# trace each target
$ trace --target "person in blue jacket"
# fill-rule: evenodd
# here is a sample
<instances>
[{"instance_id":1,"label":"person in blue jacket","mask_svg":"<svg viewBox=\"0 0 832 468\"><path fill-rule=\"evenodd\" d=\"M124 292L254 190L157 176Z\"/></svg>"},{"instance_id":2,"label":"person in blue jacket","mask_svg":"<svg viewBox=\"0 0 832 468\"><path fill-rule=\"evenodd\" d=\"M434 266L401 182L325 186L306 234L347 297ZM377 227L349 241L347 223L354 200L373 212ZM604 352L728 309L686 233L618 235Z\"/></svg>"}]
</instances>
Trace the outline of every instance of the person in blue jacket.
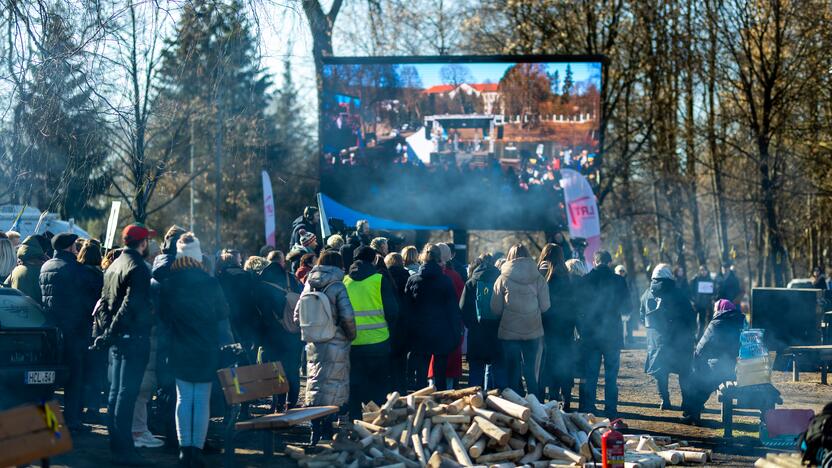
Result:
<instances>
[{"instance_id":1,"label":"person in blue jacket","mask_svg":"<svg viewBox=\"0 0 832 468\"><path fill-rule=\"evenodd\" d=\"M721 299L715 305L714 315L694 350L694 370L688 382L689 388L685 394L682 423L697 425L701 420L701 413L712 392L718 388L721 383L735 379L735 368L740 346L740 335L745 325L745 318L741 311L729 300Z\"/></svg>"}]
</instances>

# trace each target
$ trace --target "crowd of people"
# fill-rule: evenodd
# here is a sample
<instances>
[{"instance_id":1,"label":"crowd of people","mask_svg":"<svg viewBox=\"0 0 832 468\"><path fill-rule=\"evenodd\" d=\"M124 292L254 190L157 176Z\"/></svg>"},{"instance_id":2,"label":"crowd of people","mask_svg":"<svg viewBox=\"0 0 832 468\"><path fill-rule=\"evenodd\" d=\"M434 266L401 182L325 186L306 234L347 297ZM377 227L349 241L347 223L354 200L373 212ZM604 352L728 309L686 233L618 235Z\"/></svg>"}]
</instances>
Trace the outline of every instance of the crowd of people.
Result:
<instances>
[{"instance_id":1,"label":"crowd of people","mask_svg":"<svg viewBox=\"0 0 832 468\"><path fill-rule=\"evenodd\" d=\"M293 224L288 254L268 246L246 260L238 249L224 249L206 256L196 235L174 224L157 244L155 232L136 222L121 232L122 247L104 252L99 243L68 233L30 236L15 246L7 236L0 234L0 263L17 256L4 286L14 287L38 302L63 332L69 377L63 388L66 425L74 433L85 433L84 416L97 413L106 394L107 422L114 463L133 467L146 464L136 447L158 447L166 443L148 430L148 403L152 401L166 423L168 443L178 443L182 466L202 466L217 369L235 364L281 361L290 391L273 399L272 410L281 412L299 405L335 405L351 420L361 418L362 403L383 401L389 391L405 392L432 384L439 390L461 385L464 353L469 367L467 385L510 389L560 401L571 409L574 383L579 379L577 410L614 416L618 413L618 375L624 338L622 318L631 313L626 273L607 251L596 251L591 267L573 255L563 235L544 247L536 259L524 244L513 245L505 255L499 252L482 253L467 266L451 243L427 243L420 250L411 245L391 253L388 239L371 236L370 224L362 219L348 235L335 234L321 240L318 211L310 206ZM671 409L668 375L679 374L685 422L696 423L710 393L733 373L744 317L736 305L742 290L729 264L715 280L703 266L691 285L667 264L654 268L651 283L640 299L640 316L647 329L648 355L644 370L656 380L662 409ZM332 418L314 423L311 442L333 436ZM319 313L325 301L329 327L310 329L309 314ZM596 408L598 378L604 363L604 411ZM301 396L301 367L306 371L305 395Z\"/></svg>"}]
</instances>

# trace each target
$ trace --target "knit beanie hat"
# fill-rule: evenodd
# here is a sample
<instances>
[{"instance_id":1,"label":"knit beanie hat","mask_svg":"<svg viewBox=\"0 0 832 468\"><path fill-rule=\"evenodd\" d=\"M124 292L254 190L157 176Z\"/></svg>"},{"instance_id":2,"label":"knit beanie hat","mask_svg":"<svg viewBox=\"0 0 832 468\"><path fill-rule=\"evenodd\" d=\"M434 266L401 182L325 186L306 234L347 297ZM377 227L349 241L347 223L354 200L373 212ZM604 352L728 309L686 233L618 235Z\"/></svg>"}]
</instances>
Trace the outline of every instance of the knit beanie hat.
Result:
<instances>
[{"instance_id":1,"label":"knit beanie hat","mask_svg":"<svg viewBox=\"0 0 832 468\"><path fill-rule=\"evenodd\" d=\"M305 247L310 247L313 243L317 241L316 235L310 232L306 232L301 235L300 240L301 244Z\"/></svg>"},{"instance_id":2,"label":"knit beanie hat","mask_svg":"<svg viewBox=\"0 0 832 468\"><path fill-rule=\"evenodd\" d=\"M192 233L189 232L184 234L178 239L176 245L177 251L176 258L189 257L202 263L203 257L198 238Z\"/></svg>"}]
</instances>

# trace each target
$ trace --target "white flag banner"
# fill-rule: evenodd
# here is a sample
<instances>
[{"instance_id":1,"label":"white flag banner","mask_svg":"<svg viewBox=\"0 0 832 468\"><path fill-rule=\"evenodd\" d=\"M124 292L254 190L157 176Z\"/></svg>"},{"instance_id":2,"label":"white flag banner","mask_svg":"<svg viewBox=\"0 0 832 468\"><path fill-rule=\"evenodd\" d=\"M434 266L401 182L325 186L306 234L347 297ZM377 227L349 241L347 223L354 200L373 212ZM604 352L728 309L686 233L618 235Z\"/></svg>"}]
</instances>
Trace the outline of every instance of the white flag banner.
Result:
<instances>
[{"instance_id":1,"label":"white flag banner","mask_svg":"<svg viewBox=\"0 0 832 468\"><path fill-rule=\"evenodd\" d=\"M112 249L114 244L116 231L118 224L119 214L121 205L121 201L112 201L111 209L108 221L105 241L104 246L106 250Z\"/></svg>"},{"instance_id":2,"label":"white flag banner","mask_svg":"<svg viewBox=\"0 0 832 468\"><path fill-rule=\"evenodd\" d=\"M275 248L276 244L275 234L276 232L275 221L275 212L274 201L271 182L268 173L263 169L262 174L263 196L264 208L265 230L266 244Z\"/></svg>"},{"instance_id":3,"label":"white flag banner","mask_svg":"<svg viewBox=\"0 0 832 468\"><path fill-rule=\"evenodd\" d=\"M560 184L564 192L570 238L583 238L587 240L587 247L585 253L587 264L591 266L591 259L595 252L600 249L600 223L596 197L589 183L584 176L577 171L570 169L562 169Z\"/></svg>"}]
</instances>

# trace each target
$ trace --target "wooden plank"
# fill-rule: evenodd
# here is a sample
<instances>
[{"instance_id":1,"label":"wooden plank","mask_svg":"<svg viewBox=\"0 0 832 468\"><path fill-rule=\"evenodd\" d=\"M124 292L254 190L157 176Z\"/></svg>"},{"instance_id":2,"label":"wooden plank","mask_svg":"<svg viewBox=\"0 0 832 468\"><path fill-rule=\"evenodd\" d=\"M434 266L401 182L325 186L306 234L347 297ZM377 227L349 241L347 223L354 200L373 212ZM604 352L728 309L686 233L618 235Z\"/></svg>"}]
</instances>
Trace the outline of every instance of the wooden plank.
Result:
<instances>
[{"instance_id":1,"label":"wooden plank","mask_svg":"<svg viewBox=\"0 0 832 468\"><path fill-rule=\"evenodd\" d=\"M295 426L322 417L337 413L339 408L335 406L324 406L318 407L300 408L292 409L285 413L269 415L237 423L234 427L238 430L277 429Z\"/></svg>"},{"instance_id":2,"label":"wooden plank","mask_svg":"<svg viewBox=\"0 0 832 468\"><path fill-rule=\"evenodd\" d=\"M46 428L45 416L38 406L30 404L10 409L0 413L0 441L38 431ZM59 405L56 401L50 401L47 404L56 416L59 426L65 426L64 418Z\"/></svg>"},{"instance_id":3,"label":"wooden plank","mask_svg":"<svg viewBox=\"0 0 832 468\"><path fill-rule=\"evenodd\" d=\"M0 466L14 466L27 464L39 460L43 458L47 458L72 451L72 442L68 430L64 429L61 433L61 437L57 438L51 430L44 430L37 432L15 439L8 439L0 443Z\"/></svg>"},{"instance_id":4,"label":"wooden plank","mask_svg":"<svg viewBox=\"0 0 832 468\"><path fill-rule=\"evenodd\" d=\"M236 367L233 370L241 384L265 380L279 379L280 374L285 380L285 372L281 362L271 362L269 363L257 364L253 365ZM223 386L232 386L233 382L232 368L225 368L217 371L220 381Z\"/></svg>"},{"instance_id":5,"label":"wooden plank","mask_svg":"<svg viewBox=\"0 0 832 468\"><path fill-rule=\"evenodd\" d=\"M281 383L276 380L265 381L242 383L240 385L240 393L237 393L236 386L224 387L222 389L226 399L229 404L236 404L266 397L277 394L283 394L288 392L288 383Z\"/></svg>"}]
</instances>

